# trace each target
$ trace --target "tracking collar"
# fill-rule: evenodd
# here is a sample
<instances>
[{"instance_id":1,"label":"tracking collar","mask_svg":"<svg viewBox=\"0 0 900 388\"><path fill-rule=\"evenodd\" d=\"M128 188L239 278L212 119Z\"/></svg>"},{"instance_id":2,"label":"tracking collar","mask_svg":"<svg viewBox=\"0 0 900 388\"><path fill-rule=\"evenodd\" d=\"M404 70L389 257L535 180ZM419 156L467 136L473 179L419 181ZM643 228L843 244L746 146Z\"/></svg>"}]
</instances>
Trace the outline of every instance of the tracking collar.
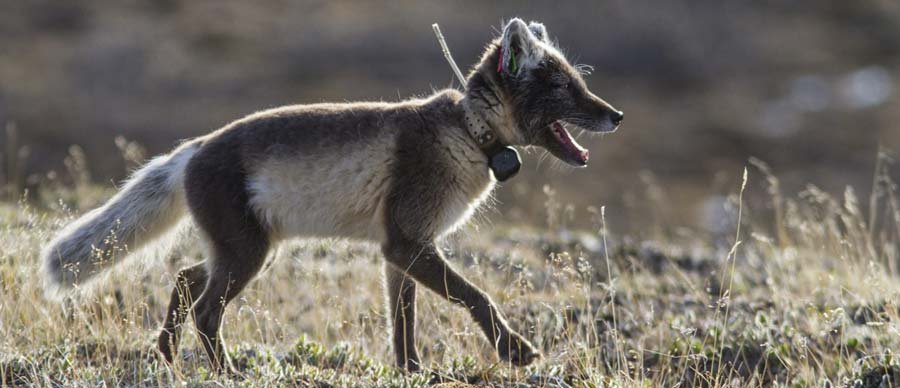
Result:
<instances>
[{"instance_id":1,"label":"tracking collar","mask_svg":"<svg viewBox=\"0 0 900 388\"><path fill-rule=\"evenodd\" d=\"M475 141L488 158L489 162L489 167L498 181L502 182L507 180L517 174L521 166L521 159L518 153L515 149L500 142L495 131L488 122L483 119L480 115L472 111L468 104L463 104L467 132Z\"/></svg>"}]
</instances>

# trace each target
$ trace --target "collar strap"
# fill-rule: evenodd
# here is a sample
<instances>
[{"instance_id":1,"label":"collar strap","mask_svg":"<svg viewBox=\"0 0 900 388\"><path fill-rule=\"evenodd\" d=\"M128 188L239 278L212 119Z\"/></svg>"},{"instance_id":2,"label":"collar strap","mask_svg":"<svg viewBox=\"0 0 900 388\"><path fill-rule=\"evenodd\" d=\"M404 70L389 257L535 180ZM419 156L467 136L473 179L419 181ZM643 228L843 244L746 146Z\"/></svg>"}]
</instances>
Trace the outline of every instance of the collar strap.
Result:
<instances>
[{"instance_id":1,"label":"collar strap","mask_svg":"<svg viewBox=\"0 0 900 388\"><path fill-rule=\"evenodd\" d=\"M466 127L468 133L476 142L482 150L487 150L493 148L498 143L496 134L494 132L493 128L479 115L475 113L467 106L464 107Z\"/></svg>"},{"instance_id":2,"label":"collar strap","mask_svg":"<svg viewBox=\"0 0 900 388\"><path fill-rule=\"evenodd\" d=\"M517 174L521 166L521 159L517 151L513 148L500 143L491 125L478 114L472 111L468 106L464 106L465 118L467 132L475 141L488 158L488 165L497 180L502 182Z\"/></svg>"}]
</instances>

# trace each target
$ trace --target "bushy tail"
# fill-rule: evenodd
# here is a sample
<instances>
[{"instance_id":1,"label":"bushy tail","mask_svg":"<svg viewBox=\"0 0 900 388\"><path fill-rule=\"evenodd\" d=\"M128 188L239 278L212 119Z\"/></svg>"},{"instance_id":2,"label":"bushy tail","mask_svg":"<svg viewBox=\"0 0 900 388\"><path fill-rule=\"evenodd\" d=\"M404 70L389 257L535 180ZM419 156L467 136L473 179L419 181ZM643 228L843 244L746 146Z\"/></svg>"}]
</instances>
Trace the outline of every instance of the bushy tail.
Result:
<instances>
[{"instance_id":1,"label":"bushy tail","mask_svg":"<svg viewBox=\"0 0 900 388\"><path fill-rule=\"evenodd\" d=\"M185 166L198 147L198 143L186 143L168 155L156 157L133 174L119 192L102 206L87 213L63 229L42 253L47 290L50 295L57 294L82 284L142 248L159 239L182 219L185 213L184 178Z\"/></svg>"}]
</instances>

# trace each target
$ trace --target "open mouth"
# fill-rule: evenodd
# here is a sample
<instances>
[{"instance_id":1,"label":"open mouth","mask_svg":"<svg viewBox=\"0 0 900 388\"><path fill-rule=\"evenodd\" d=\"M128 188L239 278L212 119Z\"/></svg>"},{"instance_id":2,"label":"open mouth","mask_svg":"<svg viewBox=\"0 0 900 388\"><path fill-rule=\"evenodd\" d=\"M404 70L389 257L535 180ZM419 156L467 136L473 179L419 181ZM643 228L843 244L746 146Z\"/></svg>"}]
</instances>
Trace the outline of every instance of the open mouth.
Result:
<instances>
[{"instance_id":1,"label":"open mouth","mask_svg":"<svg viewBox=\"0 0 900 388\"><path fill-rule=\"evenodd\" d=\"M559 120L552 122L549 128L553 135L558 147L558 151L561 155L556 156L571 164L578 166L586 166L589 158L589 151L577 143L565 127L565 123ZM551 152L555 153L553 149Z\"/></svg>"}]
</instances>

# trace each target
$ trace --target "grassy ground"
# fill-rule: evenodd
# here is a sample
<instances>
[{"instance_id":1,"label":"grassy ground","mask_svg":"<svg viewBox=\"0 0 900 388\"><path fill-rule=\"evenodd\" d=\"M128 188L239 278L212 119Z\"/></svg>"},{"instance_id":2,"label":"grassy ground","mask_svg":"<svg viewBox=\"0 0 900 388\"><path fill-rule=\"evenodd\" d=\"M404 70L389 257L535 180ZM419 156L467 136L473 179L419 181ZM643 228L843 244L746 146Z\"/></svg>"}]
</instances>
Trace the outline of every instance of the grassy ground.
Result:
<instances>
[{"instance_id":1,"label":"grassy ground","mask_svg":"<svg viewBox=\"0 0 900 388\"><path fill-rule=\"evenodd\" d=\"M169 367L156 355L154 343L176 269L198 259L201 253L189 237L179 253L142 271L127 266L73 303L61 304L43 299L37 254L54 232L79 212L96 204L109 193L89 186L58 190L31 201L0 204L0 379L4 384L73 385L186 385L451 386L479 385L560 387L573 386L842 386L888 387L900 385L900 369L891 349L900 349L898 247L900 217L891 182L880 179L873 202L861 206L852 191L836 199L811 187L800 195L782 198L774 178L753 181L772 188L767 210L739 207L738 186L730 201L735 229L717 240L680 230L650 240L634 241L616 234L613 226L604 229L600 208L574 217L590 217L598 227L590 232L564 229L565 208L548 197L548 227L541 230L481 222L444 243L453 263L503 305L511 323L543 350L544 358L528 368L514 368L499 362L465 312L423 291L419 303L419 346L428 368L423 373L407 375L393 369L381 285L382 262L376 246L338 241L300 242L282 245L274 256L278 262L249 287L227 311L223 334L240 376L211 376L196 339L186 335L179 361Z\"/></svg>"}]
</instances>

